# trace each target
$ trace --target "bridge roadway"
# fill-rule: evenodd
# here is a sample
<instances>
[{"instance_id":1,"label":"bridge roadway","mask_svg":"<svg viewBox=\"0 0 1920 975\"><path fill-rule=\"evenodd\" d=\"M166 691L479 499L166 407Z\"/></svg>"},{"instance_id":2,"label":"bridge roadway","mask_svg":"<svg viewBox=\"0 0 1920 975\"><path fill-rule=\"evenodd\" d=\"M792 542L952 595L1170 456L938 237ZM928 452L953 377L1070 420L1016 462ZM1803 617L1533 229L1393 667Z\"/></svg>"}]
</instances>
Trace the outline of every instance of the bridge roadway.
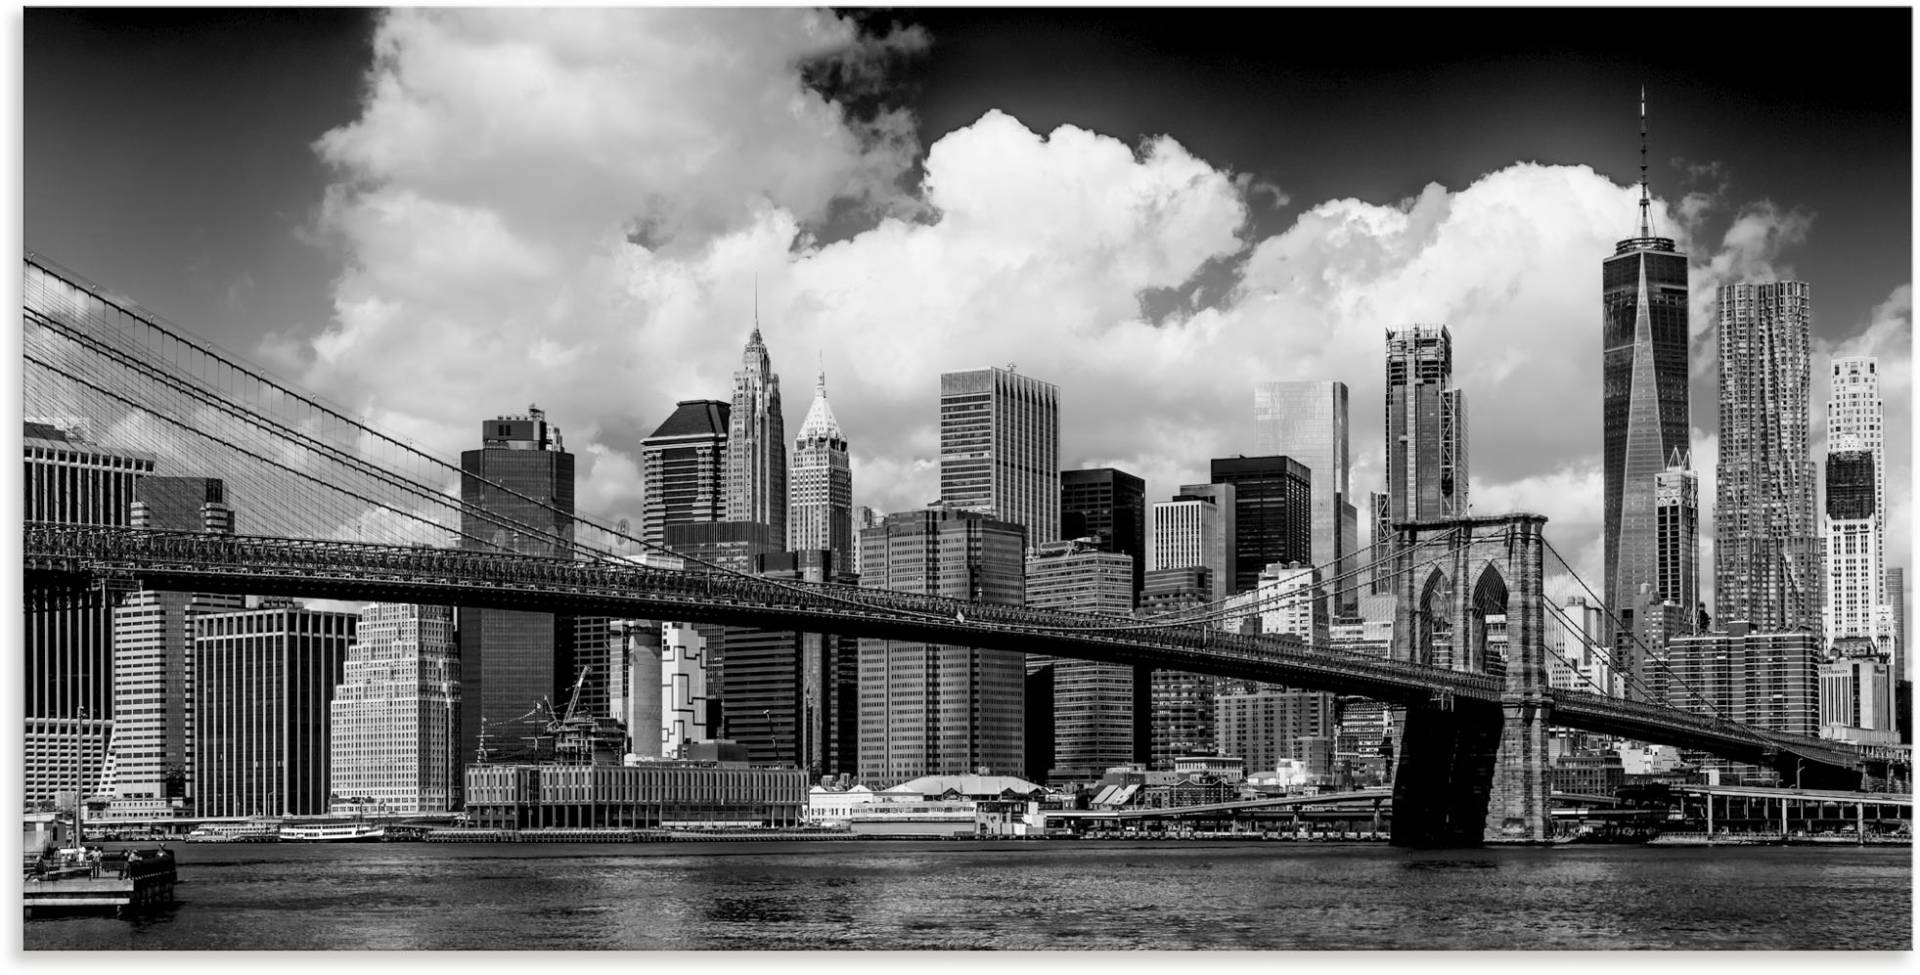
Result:
<instances>
[{"instance_id":1,"label":"bridge roadway","mask_svg":"<svg viewBox=\"0 0 1920 975\"><path fill-rule=\"evenodd\" d=\"M828 584L783 582L708 571L657 568L626 561L593 561L426 547L31 523L22 528L27 588L74 588L100 584L177 591L403 602L696 622L960 645L1255 680L1355 695L1398 704L1430 704L1438 699L1463 707L1499 706L1504 682L1495 677L1304 644L1295 637L1235 635L1201 625L1144 625L1133 619L1013 607ZM1783 751L1838 770L1859 767L1863 754L1832 742L1763 732L1712 717L1577 692L1551 691L1552 723L1628 738L1706 750L1737 761L1768 763Z\"/></svg>"}]
</instances>

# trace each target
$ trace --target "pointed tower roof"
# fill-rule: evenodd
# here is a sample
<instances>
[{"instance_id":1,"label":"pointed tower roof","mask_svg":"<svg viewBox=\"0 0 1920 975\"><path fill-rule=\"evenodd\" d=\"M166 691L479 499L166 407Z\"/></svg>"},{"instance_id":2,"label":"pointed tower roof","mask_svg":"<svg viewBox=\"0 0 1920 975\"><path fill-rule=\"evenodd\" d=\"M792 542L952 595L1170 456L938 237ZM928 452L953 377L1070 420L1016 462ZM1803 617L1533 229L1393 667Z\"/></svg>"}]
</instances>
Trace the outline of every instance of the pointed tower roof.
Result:
<instances>
[{"instance_id":1,"label":"pointed tower roof","mask_svg":"<svg viewBox=\"0 0 1920 975\"><path fill-rule=\"evenodd\" d=\"M797 435L799 440L822 439L845 440L827 399L823 367L816 382L816 394Z\"/></svg>"}]
</instances>

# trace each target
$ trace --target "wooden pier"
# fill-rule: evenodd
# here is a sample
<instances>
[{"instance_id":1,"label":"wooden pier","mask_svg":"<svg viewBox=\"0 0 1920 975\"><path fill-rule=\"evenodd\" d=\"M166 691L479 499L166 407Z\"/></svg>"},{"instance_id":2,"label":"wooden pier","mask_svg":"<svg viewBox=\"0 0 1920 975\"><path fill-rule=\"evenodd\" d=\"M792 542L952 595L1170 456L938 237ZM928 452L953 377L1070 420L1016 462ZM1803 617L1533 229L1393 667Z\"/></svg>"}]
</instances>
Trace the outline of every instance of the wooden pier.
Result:
<instances>
[{"instance_id":1,"label":"wooden pier","mask_svg":"<svg viewBox=\"0 0 1920 975\"><path fill-rule=\"evenodd\" d=\"M35 911L81 911L119 914L141 911L173 902L177 876L173 854L165 849L106 852L87 856L41 859L27 874L23 882L25 912L30 918Z\"/></svg>"}]
</instances>

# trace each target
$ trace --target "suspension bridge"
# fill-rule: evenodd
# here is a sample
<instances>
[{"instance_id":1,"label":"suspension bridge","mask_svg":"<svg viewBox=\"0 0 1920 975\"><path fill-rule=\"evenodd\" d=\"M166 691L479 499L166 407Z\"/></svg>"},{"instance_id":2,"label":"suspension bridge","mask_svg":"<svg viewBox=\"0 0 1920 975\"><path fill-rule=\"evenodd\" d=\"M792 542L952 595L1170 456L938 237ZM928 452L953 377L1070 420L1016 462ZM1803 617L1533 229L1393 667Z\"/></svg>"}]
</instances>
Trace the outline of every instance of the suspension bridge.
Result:
<instances>
[{"instance_id":1,"label":"suspension bridge","mask_svg":"<svg viewBox=\"0 0 1920 975\"><path fill-rule=\"evenodd\" d=\"M666 551L614 525L482 478L361 420L355 411L309 394L38 257L28 255L22 306L27 418L83 418L103 442L147 453L164 473L223 478L245 531L222 534L29 521L22 530L25 577L29 592L150 590L385 601L696 622L967 646L1181 671L1364 696L1406 708L1406 736L1394 780L1394 842L1424 846L1547 838L1546 731L1549 724L1710 751L1728 759L1792 770L1814 785L1849 788L1886 756L1838 743L1746 727L1712 711L1548 686L1549 565L1562 586L1578 578L1544 539L1542 516L1521 514L1405 525L1317 584L1308 598L1336 591L1364 573L1389 569L1398 588L1392 646L1386 657L1279 636L1226 632L1221 624L1303 594L1262 596L1254 604L1210 604L1154 618L1100 616L758 577ZM483 507L469 500L484 494L516 503ZM1494 640L1488 624L1502 616L1506 638Z\"/></svg>"}]
</instances>

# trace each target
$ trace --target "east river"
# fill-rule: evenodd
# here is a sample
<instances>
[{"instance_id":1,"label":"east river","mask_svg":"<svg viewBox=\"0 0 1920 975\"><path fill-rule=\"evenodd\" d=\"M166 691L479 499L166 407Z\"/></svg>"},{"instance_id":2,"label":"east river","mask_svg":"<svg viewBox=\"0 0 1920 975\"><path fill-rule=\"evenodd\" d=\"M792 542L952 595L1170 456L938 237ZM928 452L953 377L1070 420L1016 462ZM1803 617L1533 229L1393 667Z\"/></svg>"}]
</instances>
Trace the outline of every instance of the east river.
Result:
<instances>
[{"instance_id":1,"label":"east river","mask_svg":"<svg viewBox=\"0 0 1920 975\"><path fill-rule=\"evenodd\" d=\"M1661 848L1610 846L1420 852L1373 844L855 841L851 842L636 845L469 845L406 843L351 845L175 844L181 879L176 905L140 919L36 918L23 922L25 949L1563 949L1909 949L1911 944L1911 850L1903 848Z\"/></svg>"}]
</instances>

